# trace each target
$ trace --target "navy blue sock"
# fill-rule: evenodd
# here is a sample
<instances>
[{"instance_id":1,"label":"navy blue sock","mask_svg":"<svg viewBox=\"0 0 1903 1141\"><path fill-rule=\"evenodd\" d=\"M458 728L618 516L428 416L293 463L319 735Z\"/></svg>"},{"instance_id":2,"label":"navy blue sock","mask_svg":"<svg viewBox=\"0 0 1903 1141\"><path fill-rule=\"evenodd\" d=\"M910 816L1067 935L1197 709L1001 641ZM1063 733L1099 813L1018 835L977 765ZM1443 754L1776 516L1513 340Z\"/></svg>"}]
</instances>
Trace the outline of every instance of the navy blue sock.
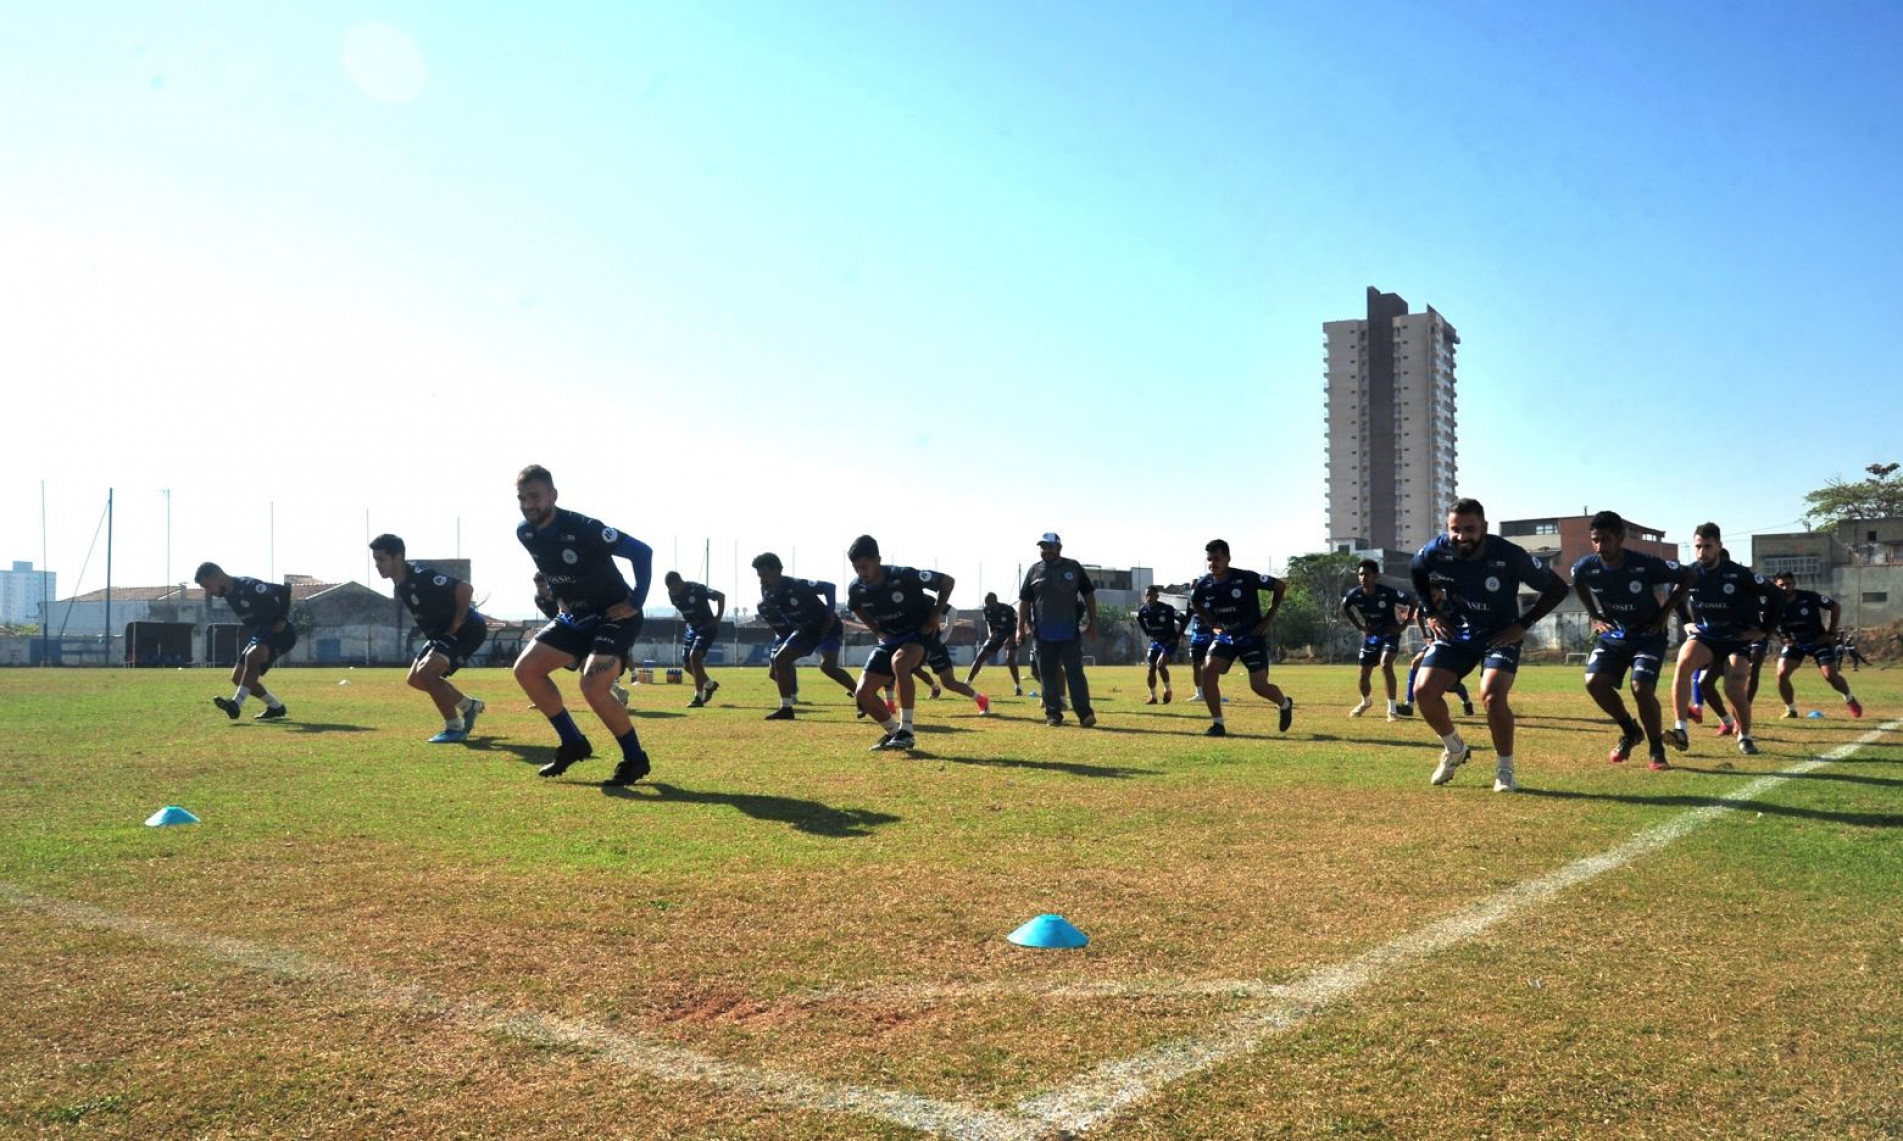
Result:
<instances>
[{"instance_id":1,"label":"navy blue sock","mask_svg":"<svg viewBox=\"0 0 1903 1141\"><path fill-rule=\"evenodd\" d=\"M1415 665L1410 667L1407 677L1406 693L1405 702L1410 705L1414 703L1416 678L1420 667Z\"/></svg>"},{"instance_id":2,"label":"navy blue sock","mask_svg":"<svg viewBox=\"0 0 1903 1141\"><path fill-rule=\"evenodd\" d=\"M621 748L623 759L632 761L643 754L639 741L637 730L631 726L630 730L616 739Z\"/></svg>"},{"instance_id":3,"label":"navy blue sock","mask_svg":"<svg viewBox=\"0 0 1903 1141\"><path fill-rule=\"evenodd\" d=\"M585 743L585 738L573 721L569 713L565 710L558 714L548 719L557 732L562 743L570 745L580 745Z\"/></svg>"}]
</instances>

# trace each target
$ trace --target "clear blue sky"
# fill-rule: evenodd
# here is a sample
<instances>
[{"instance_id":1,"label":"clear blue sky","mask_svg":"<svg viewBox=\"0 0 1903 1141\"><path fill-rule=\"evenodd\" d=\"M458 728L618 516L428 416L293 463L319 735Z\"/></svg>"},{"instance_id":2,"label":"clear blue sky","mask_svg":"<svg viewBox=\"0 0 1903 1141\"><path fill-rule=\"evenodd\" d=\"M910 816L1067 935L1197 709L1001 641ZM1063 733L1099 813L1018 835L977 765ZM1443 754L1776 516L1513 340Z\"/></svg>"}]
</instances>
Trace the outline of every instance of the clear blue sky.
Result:
<instances>
[{"instance_id":1,"label":"clear blue sky","mask_svg":"<svg viewBox=\"0 0 1903 1141\"><path fill-rule=\"evenodd\" d=\"M208 557L239 573L365 578L364 527L402 533L420 555L462 552L496 613L527 614L528 561L514 542L513 472L531 461L554 469L564 502L646 539L693 578L711 545L713 583L751 605L750 554L775 548L804 574L841 579L850 538L872 531L892 559L951 571L968 606L983 588L1008 592L1039 531L1057 529L1076 558L1188 578L1214 534L1259 569L1323 544L1322 321L1359 316L1368 284L1438 307L1460 330L1460 486L1499 519L1613 507L1680 540L1706 517L1739 534L1794 527L1805 490L1899 454L1903 181L1903 9L1894 4L1438 5L1107 4L255 5L144 3L16 7L0 20L0 361L11 430L0 463L0 559L40 559L40 481L62 593L103 584L103 554L76 580L109 486L118 489L115 582L153 585L166 577L164 488L172 489L172 580Z\"/></svg>"}]
</instances>

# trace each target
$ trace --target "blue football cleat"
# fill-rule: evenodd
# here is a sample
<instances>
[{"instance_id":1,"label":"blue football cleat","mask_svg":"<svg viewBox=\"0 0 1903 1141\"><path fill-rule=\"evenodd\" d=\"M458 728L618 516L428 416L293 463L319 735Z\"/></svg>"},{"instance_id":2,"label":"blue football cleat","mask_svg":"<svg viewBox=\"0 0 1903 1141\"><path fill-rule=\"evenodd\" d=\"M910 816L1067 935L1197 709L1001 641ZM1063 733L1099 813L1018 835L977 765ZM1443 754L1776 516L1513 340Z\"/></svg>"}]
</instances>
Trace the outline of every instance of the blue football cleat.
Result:
<instances>
[{"instance_id":1,"label":"blue football cleat","mask_svg":"<svg viewBox=\"0 0 1903 1141\"><path fill-rule=\"evenodd\" d=\"M468 734L466 729L453 730L445 729L428 739L428 743L435 744L462 743L466 742Z\"/></svg>"}]
</instances>

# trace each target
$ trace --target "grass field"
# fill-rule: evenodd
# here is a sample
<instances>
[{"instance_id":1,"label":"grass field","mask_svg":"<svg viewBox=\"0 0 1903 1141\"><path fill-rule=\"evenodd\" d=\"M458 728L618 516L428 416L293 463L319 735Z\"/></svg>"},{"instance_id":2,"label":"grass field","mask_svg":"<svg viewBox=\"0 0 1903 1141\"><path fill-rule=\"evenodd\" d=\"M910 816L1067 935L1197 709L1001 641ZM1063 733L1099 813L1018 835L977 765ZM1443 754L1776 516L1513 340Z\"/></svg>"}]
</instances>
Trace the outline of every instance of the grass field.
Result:
<instances>
[{"instance_id":1,"label":"grass field","mask_svg":"<svg viewBox=\"0 0 1903 1141\"><path fill-rule=\"evenodd\" d=\"M688 712L681 687L636 687L634 700L654 775L630 790L603 789L613 746L590 713L576 713L599 753L556 781L535 777L555 739L502 670L458 677L490 709L470 747L425 745L440 722L396 670L296 670L272 675L289 722L228 722L207 700L229 688L215 672L0 671L0 1131L13 1135L252 1137L1054 1137L1903 1137L1903 731L1903 670L1850 675L1871 716L1854 723L1812 673L1798 690L1826 719L1761 721L1756 759L1702 730L1672 773L1605 762L1613 735L1567 668L1529 668L1520 679L1520 794L1494 795L1488 749L1442 789L1427 783L1439 748L1420 721L1350 720L1352 667L1277 669L1299 709L1285 738L1266 703L1239 696L1227 740L1204 739L1200 706L1145 706L1139 670L1093 670L1101 726L1045 728L1033 699L999 698L989 720L955 698L920 702L920 753L867 754L876 733L811 669L799 722L765 723L770 686L760 671L727 670L714 708ZM1061 912L1092 937L1081 951L1027 951L1003 936L1041 912ZM141 821L167 803L189 807L203 824L154 830Z\"/></svg>"}]
</instances>

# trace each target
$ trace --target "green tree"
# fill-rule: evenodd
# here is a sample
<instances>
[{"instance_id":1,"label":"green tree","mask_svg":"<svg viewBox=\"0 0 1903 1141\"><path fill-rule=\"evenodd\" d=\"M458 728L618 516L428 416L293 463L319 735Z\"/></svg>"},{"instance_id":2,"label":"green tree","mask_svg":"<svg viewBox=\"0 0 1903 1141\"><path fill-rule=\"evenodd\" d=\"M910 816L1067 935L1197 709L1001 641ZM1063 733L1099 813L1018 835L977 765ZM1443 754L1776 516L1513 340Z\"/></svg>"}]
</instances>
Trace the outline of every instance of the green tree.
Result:
<instances>
[{"instance_id":1,"label":"green tree","mask_svg":"<svg viewBox=\"0 0 1903 1141\"><path fill-rule=\"evenodd\" d=\"M1329 660L1333 660L1338 645L1346 640L1348 624L1340 609L1341 598L1354 584L1360 557L1348 552L1326 552L1296 556L1289 561L1286 577L1291 587L1284 603L1284 616L1278 618L1277 626L1285 628L1282 638L1285 645L1312 644L1322 648ZM1296 642L1294 630L1287 628L1289 604L1298 591L1305 597L1311 610L1314 627L1302 642Z\"/></svg>"},{"instance_id":2,"label":"green tree","mask_svg":"<svg viewBox=\"0 0 1903 1141\"><path fill-rule=\"evenodd\" d=\"M1893 462L1886 464L1872 463L1865 468L1869 478L1852 482L1835 477L1825 486L1804 496L1808 507L1805 518L1814 525L1827 529L1847 520L1903 517L1903 478L1898 475L1900 464Z\"/></svg>"}]
</instances>

